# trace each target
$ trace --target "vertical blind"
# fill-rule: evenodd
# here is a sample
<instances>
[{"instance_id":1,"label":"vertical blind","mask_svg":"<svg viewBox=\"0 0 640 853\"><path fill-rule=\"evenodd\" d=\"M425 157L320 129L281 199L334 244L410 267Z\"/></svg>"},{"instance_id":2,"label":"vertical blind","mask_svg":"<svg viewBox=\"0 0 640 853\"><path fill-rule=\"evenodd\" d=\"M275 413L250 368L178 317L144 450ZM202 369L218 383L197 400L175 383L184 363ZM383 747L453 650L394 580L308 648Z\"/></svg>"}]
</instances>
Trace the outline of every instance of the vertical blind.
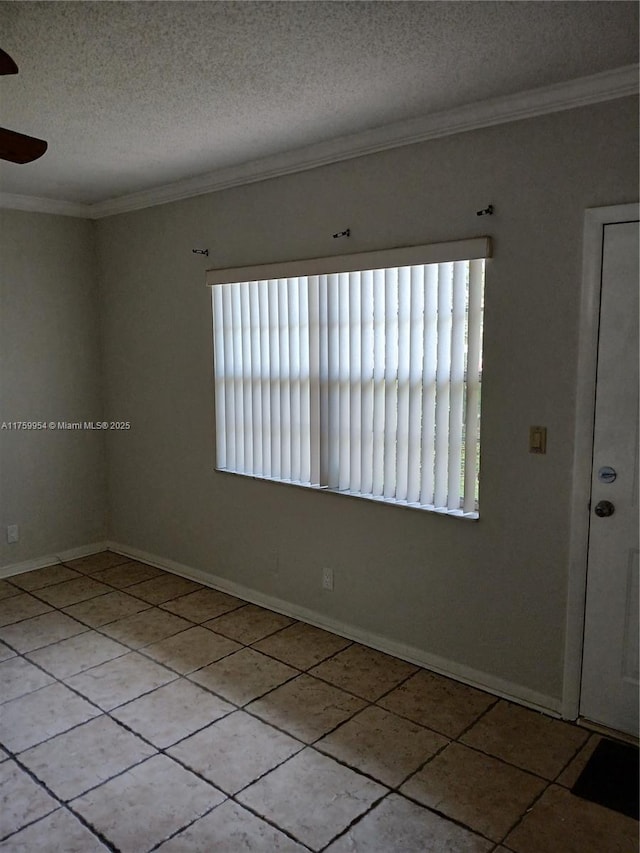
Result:
<instances>
[{"instance_id":1,"label":"vertical blind","mask_svg":"<svg viewBox=\"0 0 640 853\"><path fill-rule=\"evenodd\" d=\"M484 259L488 254L488 241L482 240L481 257L354 269L357 261L378 260L379 252L342 259L347 270L287 276L288 266L212 272L217 469L338 491L364 497L472 517L477 515ZM413 261L423 247L412 247L414 251L400 250L394 256ZM341 263L335 258L318 261L314 267ZM235 274L244 273L243 280L227 281ZM462 245L455 245L454 256L462 253Z\"/></svg>"}]
</instances>

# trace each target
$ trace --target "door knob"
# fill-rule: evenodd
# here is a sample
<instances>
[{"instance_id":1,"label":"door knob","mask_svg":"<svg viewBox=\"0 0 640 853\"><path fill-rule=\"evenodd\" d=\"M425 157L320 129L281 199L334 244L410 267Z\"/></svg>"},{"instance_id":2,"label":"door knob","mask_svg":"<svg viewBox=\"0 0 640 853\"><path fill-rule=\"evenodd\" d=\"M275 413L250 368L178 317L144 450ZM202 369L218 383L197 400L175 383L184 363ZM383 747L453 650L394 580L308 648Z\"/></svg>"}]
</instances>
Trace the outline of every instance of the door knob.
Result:
<instances>
[{"instance_id":1,"label":"door knob","mask_svg":"<svg viewBox=\"0 0 640 853\"><path fill-rule=\"evenodd\" d=\"M607 500L602 500L597 503L595 507L595 514L599 517L608 517L614 514L615 510L614 504Z\"/></svg>"}]
</instances>

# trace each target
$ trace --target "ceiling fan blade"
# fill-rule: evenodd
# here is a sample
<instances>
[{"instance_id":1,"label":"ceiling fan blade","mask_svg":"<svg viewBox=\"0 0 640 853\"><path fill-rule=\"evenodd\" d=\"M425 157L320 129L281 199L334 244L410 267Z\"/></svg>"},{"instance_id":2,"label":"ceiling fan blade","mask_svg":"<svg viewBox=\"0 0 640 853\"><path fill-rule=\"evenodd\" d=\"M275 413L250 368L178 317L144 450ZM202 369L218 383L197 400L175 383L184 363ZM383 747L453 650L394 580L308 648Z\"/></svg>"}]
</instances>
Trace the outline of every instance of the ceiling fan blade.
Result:
<instances>
[{"instance_id":1,"label":"ceiling fan blade","mask_svg":"<svg viewBox=\"0 0 640 853\"><path fill-rule=\"evenodd\" d=\"M43 155L47 149L48 145L46 141L3 128L0 128L0 158L14 163L23 164L31 162L37 159Z\"/></svg>"},{"instance_id":2,"label":"ceiling fan blade","mask_svg":"<svg viewBox=\"0 0 640 853\"><path fill-rule=\"evenodd\" d=\"M18 66L10 56L0 48L0 75L17 74L18 72Z\"/></svg>"}]
</instances>

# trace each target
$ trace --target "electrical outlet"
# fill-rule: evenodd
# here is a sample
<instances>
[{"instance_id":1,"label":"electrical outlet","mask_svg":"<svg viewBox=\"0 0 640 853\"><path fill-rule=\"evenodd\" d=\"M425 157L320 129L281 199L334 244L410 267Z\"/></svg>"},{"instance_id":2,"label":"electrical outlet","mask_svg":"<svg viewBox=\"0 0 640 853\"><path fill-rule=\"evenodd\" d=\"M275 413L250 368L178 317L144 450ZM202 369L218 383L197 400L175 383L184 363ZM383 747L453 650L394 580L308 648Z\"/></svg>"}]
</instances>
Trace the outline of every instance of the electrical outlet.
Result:
<instances>
[{"instance_id":1,"label":"electrical outlet","mask_svg":"<svg viewBox=\"0 0 640 853\"><path fill-rule=\"evenodd\" d=\"M7 542L10 544L19 542L19 526L16 524L12 524L7 526Z\"/></svg>"},{"instance_id":2,"label":"electrical outlet","mask_svg":"<svg viewBox=\"0 0 640 853\"><path fill-rule=\"evenodd\" d=\"M322 569L322 588L329 591L333 591L334 583L333 569L326 567Z\"/></svg>"}]
</instances>

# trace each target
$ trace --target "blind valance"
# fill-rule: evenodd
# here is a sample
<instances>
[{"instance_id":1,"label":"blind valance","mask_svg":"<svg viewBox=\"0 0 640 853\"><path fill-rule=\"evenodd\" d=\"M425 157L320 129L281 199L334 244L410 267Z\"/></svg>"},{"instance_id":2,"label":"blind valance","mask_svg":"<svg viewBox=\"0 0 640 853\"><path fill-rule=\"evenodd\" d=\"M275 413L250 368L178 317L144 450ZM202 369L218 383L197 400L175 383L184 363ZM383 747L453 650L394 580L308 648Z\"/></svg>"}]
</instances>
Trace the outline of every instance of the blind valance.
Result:
<instances>
[{"instance_id":1,"label":"blind valance","mask_svg":"<svg viewBox=\"0 0 640 853\"><path fill-rule=\"evenodd\" d=\"M242 267L214 269L206 270L206 282L207 286L240 282L261 281L296 277L381 269L393 267L433 264L465 260L484 259L491 257L491 238L485 236L456 241L401 247L375 251L310 259L305 259Z\"/></svg>"}]
</instances>

